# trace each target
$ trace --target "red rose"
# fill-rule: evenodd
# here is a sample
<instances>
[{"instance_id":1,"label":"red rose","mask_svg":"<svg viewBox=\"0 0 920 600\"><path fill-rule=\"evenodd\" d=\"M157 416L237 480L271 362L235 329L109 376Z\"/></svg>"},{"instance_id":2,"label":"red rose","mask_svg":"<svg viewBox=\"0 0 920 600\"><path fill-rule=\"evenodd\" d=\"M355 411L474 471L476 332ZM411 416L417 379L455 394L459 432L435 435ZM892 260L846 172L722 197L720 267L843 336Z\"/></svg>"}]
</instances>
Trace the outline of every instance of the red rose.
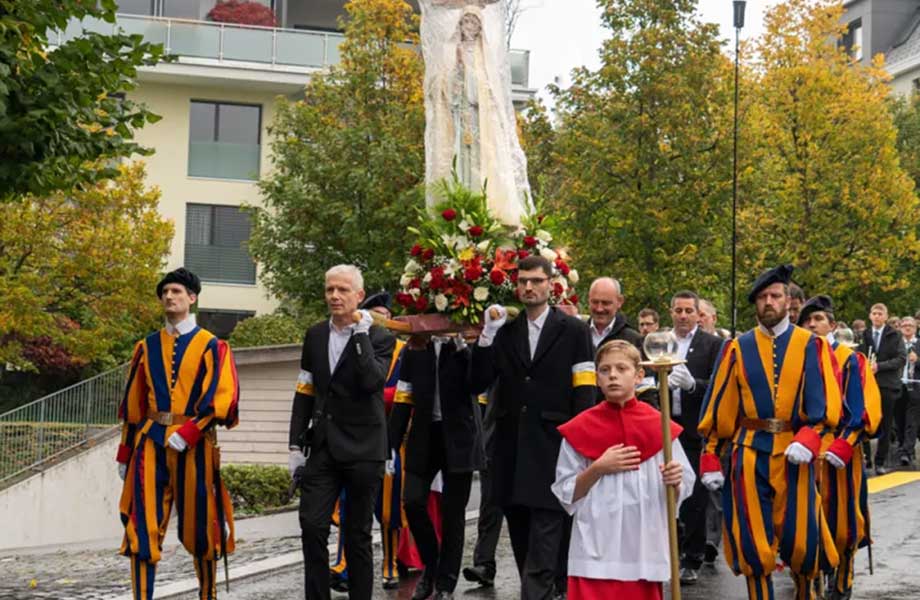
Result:
<instances>
[{"instance_id":1,"label":"red rose","mask_svg":"<svg viewBox=\"0 0 920 600\"><path fill-rule=\"evenodd\" d=\"M502 284L505 280L505 273L499 270L492 270L490 273L490 279L492 283L497 286Z\"/></svg>"},{"instance_id":2,"label":"red rose","mask_svg":"<svg viewBox=\"0 0 920 600\"><path fill-rule=\"evenodd\" d=\"M423 251L422 255L422 259L425 261L429 261L430 260L434 257L435 253L433 249L429 248L428 248Z\"/></svg>"},{"instance_id":3,"label":"red rose","mask_svg":"<svg viewBox=\"0 0 920 600\"><path fill-rule=\"evenodd\" d=\"M530 256L530 252L526 251L528 250L518 250L517 255L519 259L522 259L527 257Z\"/></svg>"},{"instance_id":4,"label":"red rose","mask_svg":"<svg viewBox=\"0 0 920 600\"><path fill-rule=\"evenodd\" d=\"M510 281L514 284L516 284L518 280L518 272L517 270L510 272Z\"/></svg>"},{"instance_id":5,"label":"red rose","mask_svg":"<svg viewBox=\"0 0 920 600\"><path fill-rule=\"evenodd\" d=\"M415 288L419 288L421 283L419 279L417 278L413 278L409 283L407 287L408 288L410 289Z\"/></svg>"},{"instance_id":6,"label":"red rose","mask_svg":"<svg viewBox=\"0 0 920 600\"><path fill-rule=\"evenodd\" d=\"M533 236L525 236L523 239L523 243L528 247L533 247L537 245L537 239Z\"/></svg>"},{"instance_id":7,"label":"red rose","mask_svg":"<svg viewBox=\"0 0 920 600\"><path fill-rule=\"evenodd\" d=\"M558 283L554 283L553 288L553 292L555 296L560 296L563 294L564 290L562 284L557 282Z\"/></svg>"},{"instance_id":8,"label":"red rose","mask_svg":"<svg viewBox=\"0 0 920 600\"><path fill-rule=\"evenodd\" d=\"M442 217L447 221L451 221L456 218L457 214L455 210L450 208L442 211Z\"/></svg>"},{"instance_id":9,"label":"red rose","mask_svg":"<svg viewBox=\"0 0 920 600\"><path fill-rule=\"evenodd\" d=\"M475 225L469 228L468 232L471 237L476 238L480 237L483 233L483 227Z\"/></svg>"},{"instance_id":10,"label":"red rose","mask_svg":"<svg viewBox=\"0 0 920 600\"><path fill-rule=\"evenodd\" d=\"M413 304L413 300L411 295L403 292L396 293L396 301L401 305L406 308L407 308Z\"/></svg>"},{"instance_id":11,"label":"red rose","mask_svg":"<svg viewBox=\"0 0 920 600\"><path fill-rule=\"evenodd\" d=\"M418 244L414 244L410 250L410 255L413 256L418 256L422 253L422 249L420 245Z\"/></svg>"},{"instance_id":12,"label":"red rose","mask_svg":"<svg viewBox=\"0 0 920 600\"><path fill-rule=\"evenodd\" d=\"M473 264L464 270L464 277L467 281L472 282L477 280L481 277L483 273L483 269L477 264Z\"/></svg>"},{"instance_id":13,"label":"red rose","mask_svg":"<svg viewBox=\"0 0 920 600\"><path fill-rule=\"evenodd\" d=\"M415 302L415 309L420 312L422 312L427 309L428 303L428 299L424 296L419 296Z\"/></svg>"},{"instance_id":14,"label":"red rose","mask_svg":"<svg viewBox=\"0 0 920 600\"><path fill-rule=\"evenodd\" d=\"M579 298L577 294L574 294L569 297L569 302L574 305L578 305Z\"/></svg>"},{"instance_id":15,"label":"red rose","mask_svg":"<svg viewBox=\"0 0 920 600\"><path fill-rule=\"evenodd\" d=\"M562 260L558 260L556 264L558 269L563 276L568 276L570 271L570 267Z\"/></svg>"}]
</instances>

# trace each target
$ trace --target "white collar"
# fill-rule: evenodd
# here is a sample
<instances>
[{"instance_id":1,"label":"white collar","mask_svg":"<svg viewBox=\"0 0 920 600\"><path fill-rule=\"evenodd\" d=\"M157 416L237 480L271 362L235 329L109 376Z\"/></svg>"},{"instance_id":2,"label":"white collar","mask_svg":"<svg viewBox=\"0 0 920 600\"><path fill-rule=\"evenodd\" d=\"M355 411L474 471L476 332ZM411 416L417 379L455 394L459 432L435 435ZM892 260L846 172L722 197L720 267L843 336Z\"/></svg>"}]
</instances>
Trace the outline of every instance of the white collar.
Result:
<instances>
[{"instance_id":1,"label":"white collar","mask_svg":"<svg viewBox=\"0 0 920 600\"><path fill-rule=\"evenodd\" d=\"M180 335L184 335L192 331L197 326L195 314L190 313L188 317L174 326L167 320L165 323L165 328L168 334L172 336Z\"/></svg>"},{"instance_id":2,"label":"white collar","mask_svg":"<svg viewBox=\"0 0 920 600\"><path fill-rule=\"evenodd\" d=\"M682 337L677 334L676 330L672 330L675 336L678 340L692 340L696 333L699 326L695 325L690 331L687 336Z\"/></svg>"},{"instance_id":3,"label":"white collar","mask_svg":"<svg viewBox=\"0 0 920 600\"><path fill-rule=\"evenodd\" d=\"M548 305L546 305L545 309L536 319L530 320L528 317L528 324L537 328L541 330L550 312L550 309Z\"/></svg>"},{"instance_id":4,"label":"white collar","mask_svg":"<svg viewBox=\"0 0 920 600\"><path fill-rule=\"evenodd\" d=\"M759 329L765 334L771 337L778 337L785 333L790 326L790 321L787 315L771 329L766 327L762 324L758 324Z\"/></svg>"},{"instance_id":5,"label":"white collar","mask_svg":"<svg viewBox=\"0 0 920 600\"><path fill-rule=\"evenodd\" d=\"M836 343L836 339L834 333L830 332L825 336L829 344L832 346Z\"/></svg>"},{"instance_id":6,"label":"white collar","mask_svg":"<svg viewBox=\"0 0 920 600\"><path fill-rule=\"evenodd\" d=\"M350 324L341 329L337 327L334 323L330 317L329 324L330 332L334 334L341 335L351 335L355 327L355 323Z\"/></svg>"},{"instance_id":7,"label":"white collar","mask_svg":"<svg viewBox=\"0 0 920 600\"><path fill-rule=\"evenodd\" d=\"M883 327L877 328L873 326L872 328L873 334L873 336L875 332L877 332L881 335L882 332L884 331L885 325L881 326Z\"/></svg>"},{"instance_id":8,"label":"white collar","mask_svg":"<svg viewBox=\"0 0 920 600\"><path fill-rule=\"evenodd\" d=\"M600 333L601 336L605 336L612 331L612 327L613 327L616 321L616 313L608 324ZM596 333L597 329L592 318L591 325L591 330Z\"/></svg>"}]
</instances>

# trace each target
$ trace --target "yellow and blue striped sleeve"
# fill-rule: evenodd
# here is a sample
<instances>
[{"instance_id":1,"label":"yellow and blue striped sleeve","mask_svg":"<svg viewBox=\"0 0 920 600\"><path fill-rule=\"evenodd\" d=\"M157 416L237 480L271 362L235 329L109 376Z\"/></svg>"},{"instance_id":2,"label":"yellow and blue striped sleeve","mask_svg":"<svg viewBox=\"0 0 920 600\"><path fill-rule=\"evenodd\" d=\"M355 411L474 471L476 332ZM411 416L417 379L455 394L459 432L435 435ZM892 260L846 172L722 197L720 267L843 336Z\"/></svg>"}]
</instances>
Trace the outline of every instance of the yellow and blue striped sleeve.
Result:
<instances>
[{"instance_id":1,"label":"yellow and blue striped sleeve","mask_svg":"<svg viewBox=\"0 0 920 600\"><path fill-rule=\"evenodd\" d=\"M706 441L704 452L715 455L720 439L731 439L736 432L736 426L741 400L738 377L738 358L740 351L736 340L728 340L722 346L713 372L713 376L704 397L698 427L698 431Z\"/></svg>"}]
</instances>

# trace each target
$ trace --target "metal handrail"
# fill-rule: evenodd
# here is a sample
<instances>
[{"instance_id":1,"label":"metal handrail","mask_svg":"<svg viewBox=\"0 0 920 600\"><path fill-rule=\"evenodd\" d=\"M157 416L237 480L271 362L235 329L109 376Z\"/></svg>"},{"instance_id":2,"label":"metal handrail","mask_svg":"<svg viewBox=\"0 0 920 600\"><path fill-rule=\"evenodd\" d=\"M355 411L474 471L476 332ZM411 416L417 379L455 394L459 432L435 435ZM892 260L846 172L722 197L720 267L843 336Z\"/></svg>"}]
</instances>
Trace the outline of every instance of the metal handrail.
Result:
<instances>
[{"instance_id":1,"label":"metal handrail","mask_svg":"<svg viewBox=\"0 0 920 600\"><path fill-rule=\"evenodd\" d=\"M40 471L52 460L62 454L107 434L117 422L117 411L124 389L128 363L119 366L67 387L0 415L0 483L29 471Z\"/></svg>"}]
</instances>

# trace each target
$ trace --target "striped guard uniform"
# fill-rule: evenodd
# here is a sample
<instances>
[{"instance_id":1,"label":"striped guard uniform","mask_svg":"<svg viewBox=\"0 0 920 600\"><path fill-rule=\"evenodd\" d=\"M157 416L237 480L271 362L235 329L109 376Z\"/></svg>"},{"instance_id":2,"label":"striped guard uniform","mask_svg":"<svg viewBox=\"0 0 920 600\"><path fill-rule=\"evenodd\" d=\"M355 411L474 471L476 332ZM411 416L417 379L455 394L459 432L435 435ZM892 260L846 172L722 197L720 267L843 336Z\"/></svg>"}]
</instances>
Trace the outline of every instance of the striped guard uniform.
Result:
<instances>
[{"instance_id":1,"label":"striped guard uniform","mask_svg":"<svg viewBox=\"0 0 920 600\"><path fill-rule=\"evenodd\" d=\"M732 440L731 470L723 490L725 557L732 570L747 577L749 599L773 600L772 574L780 557L800 582L816 575L818 568L819 545L825 545L829 560L836 565L836 556L816 488L814 462L797 466L787 461L783 451L794 441L804 444L817 458L822 434L837 427L843 406L829 344L804 329L792 325L775 337L759 327L724 343L703 402L699 431L706 441L700 469L703 474L722 469L716 452L721 440ZM775 419L784 425L781 432L742 427L742 419ZM809 585L800 585L803 594L808 594Z\"/></svg>"},{"instance_id":2,"label":"striped guard uniform","mask_svg":"<svg viewBox=\"0 0 920 600\"><path fill-rule=\"evenodd\" d=\"M155 573L173 504L177 510L179 539L193 559L200 586L200 599L205 600L216 598L216 559L234 549L234 530L230 497L219 477L219 452L216 445L215 425L233 428L238 422L239 383L230 347L207 331L186 321L174 333L163 329L149 335L135 346L119 415L124 422L117 460L128 466L119 506L125 534L120 553L131 558L132 587L135 600L153 599ZM188 449L180 453L167 444L168 437L177 432L186 440ZM225 547L221 546L222 530L225 534Z\"/></svg>"}]
</instances>

